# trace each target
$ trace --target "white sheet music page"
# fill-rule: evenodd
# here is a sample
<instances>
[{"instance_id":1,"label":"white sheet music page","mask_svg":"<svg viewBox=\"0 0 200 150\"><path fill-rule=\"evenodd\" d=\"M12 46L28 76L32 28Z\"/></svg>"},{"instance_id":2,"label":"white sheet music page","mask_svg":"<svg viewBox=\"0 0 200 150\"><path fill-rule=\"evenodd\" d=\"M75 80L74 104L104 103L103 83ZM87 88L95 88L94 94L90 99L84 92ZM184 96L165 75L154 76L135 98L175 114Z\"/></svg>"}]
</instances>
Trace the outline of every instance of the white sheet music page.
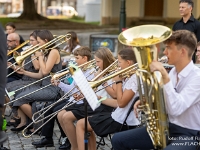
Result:
<instances>
[{"instance_id":1,"label":"white sheet music page","mask_svg":"<svg viewBox=\"0 0 200 150\"><path fill-rule=\"evenodd\" d=\"M93 110L94 110L100 106L100 104L96 95L94 91L90 86L86 78L81 70L82 69L78 69L74 72L73 76L72 76L79 88L89 104Z\"/></svg>"}]
</instances>

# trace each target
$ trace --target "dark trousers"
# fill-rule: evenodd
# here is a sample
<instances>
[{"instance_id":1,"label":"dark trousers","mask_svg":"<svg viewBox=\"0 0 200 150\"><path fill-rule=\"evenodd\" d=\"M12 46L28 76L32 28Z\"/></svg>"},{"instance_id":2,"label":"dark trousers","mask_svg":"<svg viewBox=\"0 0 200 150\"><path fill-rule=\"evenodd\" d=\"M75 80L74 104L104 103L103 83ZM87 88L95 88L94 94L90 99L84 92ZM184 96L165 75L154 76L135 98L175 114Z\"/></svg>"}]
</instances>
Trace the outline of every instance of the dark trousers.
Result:
<instances>
[{"instance_id":1,"label":"dark trousers","mask_svg":"<svg viewBox=\"0 0 200 150\"><path fill-rule=\"evenodd\" d=\"M146 127L142 127L138 128L122 132L118 133L115 134L112 139L112 145L114 149L115 150L120 150L143 149L147 150L152 149L154 149L152 142L148 133L147 132ZM170 136L168 140L169 140L169 144L168 145L164 150L196 150L198 145L200 144L198 141L199 138L200 140L200 136L198 131L188 129L172 124L169 125L169 130Z\"/></svg>"},{"instance_id":2,"label":"dark trousers","mask_svg":"<svg viewBox=\"0 0 200 150\"><path fill-rule=\"evenodd\" d=\"M57 116L55 116L55 117L48 121L42 128L42 135L46 137L47 138L51 138L53 137L54 123L56 119L59 128L61 132L61 136L64 137L65 137L65 134L60 125L57 119ZM44 117L45 117L61 109L62 108L68 103L67 100L64 100L60 102L53 107L45 113ZM50 117L46 119L45 122L50 118Z\"/></svg>"}]
</instances>

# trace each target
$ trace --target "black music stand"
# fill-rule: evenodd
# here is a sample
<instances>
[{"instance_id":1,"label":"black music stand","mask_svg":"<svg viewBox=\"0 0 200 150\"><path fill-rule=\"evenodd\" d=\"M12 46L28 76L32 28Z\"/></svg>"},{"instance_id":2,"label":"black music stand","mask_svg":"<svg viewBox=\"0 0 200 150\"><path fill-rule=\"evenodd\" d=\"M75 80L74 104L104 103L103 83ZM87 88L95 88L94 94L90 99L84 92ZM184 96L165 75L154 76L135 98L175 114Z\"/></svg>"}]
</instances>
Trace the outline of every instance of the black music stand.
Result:
<instances>
[{"instance_id":1,"label":"black music stand","mask_svg":"<svg viewBox=\"0 0 200 150\"><path fill-rule=\"evenodd\" d=\"M85 114L84 118L85 116L85 126L84 139L84 144L85 150L88 150L88 141L89 137L87 129L87 120L88 114L87 110L88 106L87 108L88 103L86 99L84 99L84 104Z\"/></svg>"}]
</instances>

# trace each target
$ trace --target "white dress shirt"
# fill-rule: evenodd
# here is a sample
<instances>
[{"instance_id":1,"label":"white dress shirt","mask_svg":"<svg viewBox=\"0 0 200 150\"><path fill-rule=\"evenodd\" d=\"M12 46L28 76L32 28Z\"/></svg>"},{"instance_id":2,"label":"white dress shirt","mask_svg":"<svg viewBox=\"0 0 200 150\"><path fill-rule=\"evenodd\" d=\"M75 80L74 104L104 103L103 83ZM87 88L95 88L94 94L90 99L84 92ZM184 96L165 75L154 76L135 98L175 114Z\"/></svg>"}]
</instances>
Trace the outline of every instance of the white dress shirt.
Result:
<instances>
[{"instance_id":1,"label":"white dress shirt","mask_svg":"<svg viewBox=\"0 0 200 150\"><path fill-rule=\"evenodd\" d=\"M164 90L166 107L170 122L179 126L190 129L196 130L200 130L200 78L200 69L194 65L192 61L178 74L178 78L177 77L177 73L174 67L169 73L170 81L166 84L164 86ZM178 82L177 81L179 78Z\"/></svg>"}]
</instances>

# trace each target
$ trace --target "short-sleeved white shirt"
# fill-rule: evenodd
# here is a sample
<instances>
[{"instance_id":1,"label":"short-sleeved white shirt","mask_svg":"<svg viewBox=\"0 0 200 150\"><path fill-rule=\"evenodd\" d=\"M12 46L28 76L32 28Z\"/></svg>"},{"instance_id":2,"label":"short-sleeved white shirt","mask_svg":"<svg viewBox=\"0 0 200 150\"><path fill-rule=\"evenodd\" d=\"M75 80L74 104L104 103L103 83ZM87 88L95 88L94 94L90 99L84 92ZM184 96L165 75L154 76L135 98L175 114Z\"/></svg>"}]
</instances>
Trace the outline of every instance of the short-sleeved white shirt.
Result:
<instances>
[{"instance_id":1,"label":"short-sleeved white shirt","mask_svg":"<svg viewBox=\"0 0 200 150\"><path fill-rule=\"evenodd\" d=\"M115 121L121 123L122 125L126 117L128 111L134 99L134 98L138 96L138 86L136 76L135 74L133 75L129 78L124 81L123 82L122 87L124 92L125 89L130 90L132 90L135 94L134 96L127 105L123 108L117 107L114 112L113 111L111 115L112 117ZM131 126L139 125L140 123L138 119L136 117L133 111L132 110L128 117L126 121L127 124Z\"/></svg>"}]
</instances>

